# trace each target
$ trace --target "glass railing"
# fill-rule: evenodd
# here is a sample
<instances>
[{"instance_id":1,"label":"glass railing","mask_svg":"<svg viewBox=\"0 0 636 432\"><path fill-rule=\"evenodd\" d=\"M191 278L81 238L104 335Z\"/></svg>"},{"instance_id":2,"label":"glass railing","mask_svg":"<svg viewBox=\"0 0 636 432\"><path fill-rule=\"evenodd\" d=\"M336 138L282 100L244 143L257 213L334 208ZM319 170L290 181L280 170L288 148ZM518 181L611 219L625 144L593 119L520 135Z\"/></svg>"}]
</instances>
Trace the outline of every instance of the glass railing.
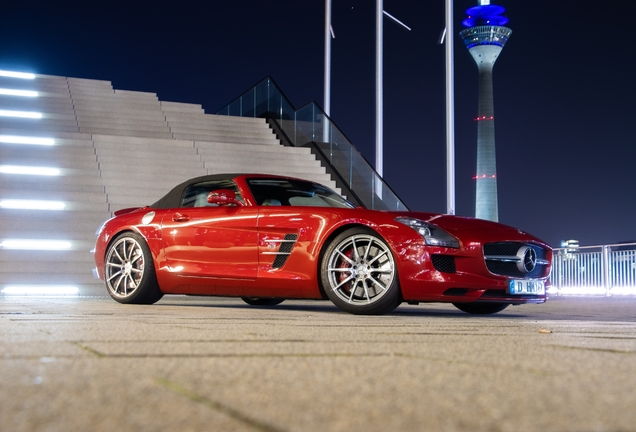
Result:
<instances>
[{"instance_id":1,"label":"glass railing","mask_svg":"<svg viewBox=\"0 0 636 432\"><path fill-rule=\"evenodd\" d=\"M297 110L291 104L271 78L268 77L216 113L220 115L251 117L267 117L273 120L294 146L304 146L313 144L322 153L332 169L338 173L340 179L364 206L370 209L404 211L409 210L366 160L317 104L313 102Z\"/></svg>"}]
</instances>

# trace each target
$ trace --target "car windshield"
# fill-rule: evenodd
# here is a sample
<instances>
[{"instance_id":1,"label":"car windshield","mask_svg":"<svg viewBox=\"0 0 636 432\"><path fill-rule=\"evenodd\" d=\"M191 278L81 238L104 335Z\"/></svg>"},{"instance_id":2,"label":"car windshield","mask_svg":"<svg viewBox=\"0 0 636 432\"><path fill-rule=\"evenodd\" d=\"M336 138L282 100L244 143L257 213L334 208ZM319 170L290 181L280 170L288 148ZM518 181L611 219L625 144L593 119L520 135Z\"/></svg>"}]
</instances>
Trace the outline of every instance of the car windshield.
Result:
<instances>
[{"instance_id":1,"label":"car windshield","mask_svg":"<svg viewBox=\"0 0 636 432\"><path fill-rule=\"evenodd\" d=\"M261 179L247 179L247 182L254 197L258 205L271 206L312 206L346 208L352 208L356 207L338 194L325 186L310 182L297 180L260 178Z\"/></svg>"}]
</instances>

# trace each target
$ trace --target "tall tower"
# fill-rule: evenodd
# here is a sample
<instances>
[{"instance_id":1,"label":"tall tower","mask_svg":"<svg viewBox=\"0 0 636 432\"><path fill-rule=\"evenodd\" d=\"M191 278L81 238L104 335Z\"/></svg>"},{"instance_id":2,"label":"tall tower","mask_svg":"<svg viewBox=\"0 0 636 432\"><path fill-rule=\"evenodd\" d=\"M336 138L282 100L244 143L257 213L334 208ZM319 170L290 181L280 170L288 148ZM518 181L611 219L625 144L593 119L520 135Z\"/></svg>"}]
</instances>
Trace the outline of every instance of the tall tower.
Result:
<instances>
[{"instance_id":1,"label":"tall tower","mask_svg":"<svg viewBox=\"0 0 636 432\"><path fill-rule=\"evenodd\" d=\"M479 91L478 114L476 120L478 124L476 185L476 204L475 217L494 221L498 221L497 178L496 171L494 112L492 74L494 64L513 30L503 26L509 21L503 14L505 8L495 5L491 5L489 0L480 0L480 5L466 9L468 17L462 22L466 28L459 33L478 67L479 73Z\"/></svg>"}]
</instances>

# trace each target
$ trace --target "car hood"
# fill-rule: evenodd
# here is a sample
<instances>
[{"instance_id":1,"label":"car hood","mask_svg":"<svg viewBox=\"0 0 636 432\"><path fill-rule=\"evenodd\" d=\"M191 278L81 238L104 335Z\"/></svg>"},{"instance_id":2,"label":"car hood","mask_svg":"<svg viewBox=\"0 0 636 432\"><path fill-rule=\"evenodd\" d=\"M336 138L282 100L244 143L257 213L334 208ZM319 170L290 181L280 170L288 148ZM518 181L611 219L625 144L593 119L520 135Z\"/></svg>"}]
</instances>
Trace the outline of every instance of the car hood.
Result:
<instances>
[{"instance_id":1,"label":"car hood","mask_svg":"<svg viewBox=\"0 0 636 432\"><path fill-rule=\"evenodd\" d=\"M416 218L429 223L436 225L452 234L456 235L469 232L486 234L490 237L497 233L501 239L512 239L528 241L535 241L548 245L545 242L519 229L501 223L480 219L443 214L439 214L422 212L395 212L396 215Z\"/></svg>"}]
</instances>

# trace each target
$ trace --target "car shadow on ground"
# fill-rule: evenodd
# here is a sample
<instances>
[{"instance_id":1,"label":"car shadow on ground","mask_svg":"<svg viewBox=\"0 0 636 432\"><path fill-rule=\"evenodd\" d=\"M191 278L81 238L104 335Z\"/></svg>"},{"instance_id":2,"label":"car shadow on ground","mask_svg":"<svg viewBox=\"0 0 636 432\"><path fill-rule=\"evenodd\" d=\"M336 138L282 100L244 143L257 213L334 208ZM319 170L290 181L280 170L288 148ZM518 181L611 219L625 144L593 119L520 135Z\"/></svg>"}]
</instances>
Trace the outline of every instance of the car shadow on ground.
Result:
<instances>
[{"instance_id":1,"label":"car shadow on ground","mask_svg":"<svg viewBox=\"0 0 636 432\"><path fill-rule=\"evenodd\" d=\"M294 304L294 300L289 300L277 305L271 306L258 306L225 301L219 302L214 302L203 298L200 302L190 298L187 303L177 302L173 302L165 298L155 306L171 306L205 308L212 308L242 310L285 311L304 312L353 315L341 310L327 300L315 300L315 302L310 300L303 300L301 304ZM453 310L451 305L449 309L440 309L438 304L437 307L427 307L425 304L421 305L409 305L405 303L392 312L382 315L386 317L412 317L416 316L437 317L450 317L458 319L467 318L484 317L506 319L527 319L532 317L532 315L519 314L515 313L507 313L507 310L499 313L487 315L478 315L468 314L459 310ZM428 303L430 306L434 303Z\"/></svg>"}]
</instances>

